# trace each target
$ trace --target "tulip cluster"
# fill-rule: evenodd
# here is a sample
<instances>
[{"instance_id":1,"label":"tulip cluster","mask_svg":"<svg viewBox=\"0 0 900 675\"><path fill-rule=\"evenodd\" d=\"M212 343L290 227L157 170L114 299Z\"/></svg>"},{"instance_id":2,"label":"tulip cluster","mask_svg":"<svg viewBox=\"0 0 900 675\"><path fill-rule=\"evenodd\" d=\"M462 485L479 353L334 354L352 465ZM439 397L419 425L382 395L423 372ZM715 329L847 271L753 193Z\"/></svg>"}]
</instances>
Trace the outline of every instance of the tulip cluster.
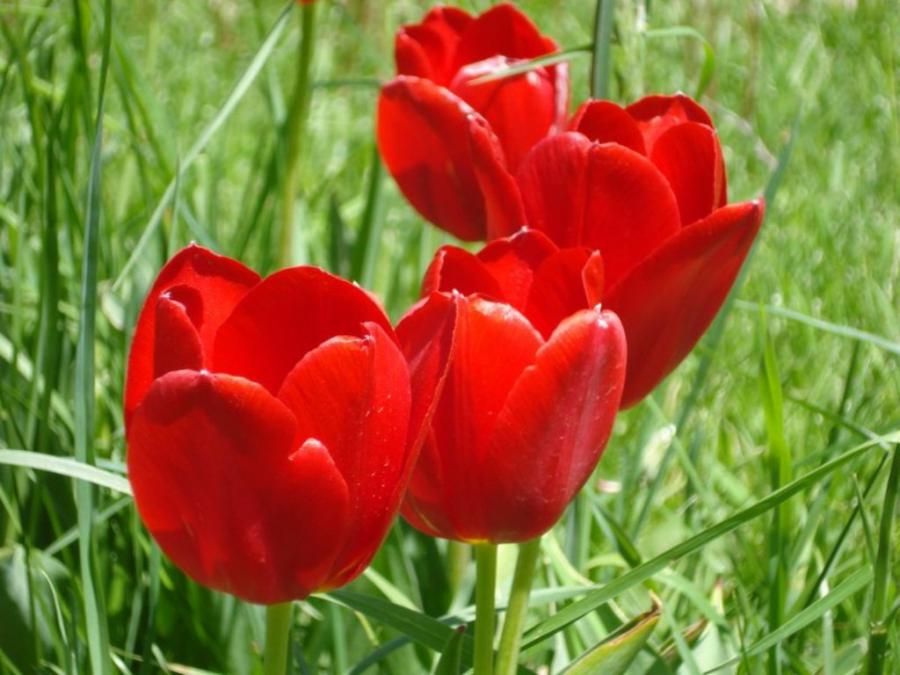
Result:
<instances>
[{"instance_id":1,"label":"tulip cluster","mask_svg":"<svg viewBox=\"0 0 900 675\"><path fill-rule=\"evenodd\" d=\"M357 286L311 266L288 268L263 279L241 264L194 245L180 252L162 269L140 313L129 357L125 402L129 474L141 518L167 555L198 582L261 604L281 603L350 582L370 563L398 510L412 526L430 535L476 544L531 541L551 529L597 466L619 410L638 403L683 360L709 326L732 287L764 216L761 200L728 205L726 173L718 136L707 111L686 95L650 96L623 108L609 101L589 100L569 119L569 77L564 62L504 72L559 48L512 5L501 3L477 17L450 7L433 8L419 24L404 26L395 37L396 77L382 88L377 109L377 140L382 157L405 197L424 218L464 241L488 241L477 253L452 245L438 249L423 281L420 300L393 327L376 300Z\"/></svg>"}]
</instances>

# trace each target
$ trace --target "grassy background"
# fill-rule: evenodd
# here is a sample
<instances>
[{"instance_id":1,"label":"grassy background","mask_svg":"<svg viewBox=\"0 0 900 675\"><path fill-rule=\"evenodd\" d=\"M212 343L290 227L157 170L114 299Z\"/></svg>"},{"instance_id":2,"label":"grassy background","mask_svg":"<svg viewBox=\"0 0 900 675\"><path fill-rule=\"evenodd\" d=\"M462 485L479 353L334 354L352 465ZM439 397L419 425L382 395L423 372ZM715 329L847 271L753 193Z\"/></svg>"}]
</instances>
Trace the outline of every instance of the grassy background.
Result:
<instances>
[{"instance_id":1,"label":"grassy background","mask_svg":"<svg viewBox=\"0 0 900 675\"><path fill-rule=\"evenodd\" d=\"M704 97L723 138L733 201L778 187L738 300L701 346L647 402L620 416L614 437L584 497L545 542L531 625L540 636L556 611L573 620L585 612L565 608L580 586L622 581L608 604L595 594L588 616L528 650L529 663L556 671L660 596L663 618L630 672L700 672L736 658L723 672L852 673L863 661L880 587L871 578L883 578L893 668L898 666L897 568L876 569L885 549L900 542L884 508L891 444L874 444L851 463L802 483L800 493L712 541L695 540L657 571L645 562L737 513L850 448L900 428L900 322L898 314L900 140L897 115L898 15L886 1L693 2L618 2L613 98L625 103L651 91L696 90L705 61L701 41L658 33L658 29L689 25L708 39L716 70ZM299 18L274 0L114 3L105 61L103 1L0 2L0 448L32 451L66 474L58 457L79 457L117 475L123 471L122 386L129 335L148 284L169 254L193 238L267 273L277 265L281 130L297 49ZM154 672L161 668L243 672L256 668L263 631L261 610L203 590L166 562L142 529L128 496L61 476L10 466L8 453L0 467L0 672L83 672L110 654L121 671ZM427 2L321 1L314 67L316 86L300 172L294 259L350 275L376 291L396 318L415 296L423 267L445 236L424 226L373 161L374 84L392 75L391 37L398 24L418 18ZM419 615L404 625L398 605L436 617L470 617L472 572L458 552L398 524L368 574L350 589L394 604L362 605L359 596L318 597L300 604L293 648L296 672L428 672L446 635ZM524 9L565 47L589 43L594 3L523 0ZM572 63L573 105L587 95L587 58ZM501 551L500 591L511 578L513 551ZM225 106L235 86L255 63L259 73ZM105 91L101 143L96 132L99 91ZM463 1L478 10L489 2Z\"/></svg>"}]
</instances>

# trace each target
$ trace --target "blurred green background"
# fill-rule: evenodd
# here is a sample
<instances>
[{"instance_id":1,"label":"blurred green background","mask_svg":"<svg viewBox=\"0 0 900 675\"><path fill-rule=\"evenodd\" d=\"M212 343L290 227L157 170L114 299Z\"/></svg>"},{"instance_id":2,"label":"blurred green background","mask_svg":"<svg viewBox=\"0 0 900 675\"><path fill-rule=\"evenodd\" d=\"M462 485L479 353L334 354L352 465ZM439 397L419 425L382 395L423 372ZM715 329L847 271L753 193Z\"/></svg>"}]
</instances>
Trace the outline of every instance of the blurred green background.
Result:
<instances>
[{"instance_id":1,"label":"blurred green background","mask_svg":"<svg viewBox=\"0 0 900 675\"><path fill-rule=\"evenodd\" d=\"M900 382L898 65L900 14L890 1L644 2L619 0L616 12L612 98L623 104L652 92L697 91L705 70L713 75L701 98L716 121L725 150L732 202L772 191L767 218L736 301L691 357L644 403L623 415L586 495L544 543L538 593L528 625L538 624L564 605L580 585L601 584L754 503L842 452L900 428ZM148 285L170 253L193 239L266 273L278 266L279 206L285 139L283 125L297 61L299 14L274 1L113 2L101 144L95 144L104 36L104 3L96 0L0 2L0 448L90 459L112 474L123 472L122 387L129 335ZM809 483L799 496L669 564L647 584L635 584L578 623L526 652L529 665L556 671L661 597L663 618L629 672L700 672L735 658L722 672L851 673L863 663L873 619L886 621L892 654L885 671L897 666L897 565L880 574L885 527L897 561L898 529L884 513L891 443L879 442L840 470ZM72 478L12 466L0 458L0 672L87 672L91 648L111 657L122 672L252 671L263 635L261 610L203 590L166 562L144 532L128 497L106 489L75 491ZM319 0L312 104L299 167L293 261L324 266L376 291L396 319L417 295L418 282L435 248L449 239L421 222L377 164L372 133L377 84L393 75L392 35L400 24L417 20L431 3ZM399 605L437 617L470 617L472 573L459 553L398 523L370 572L351 589L395 604L353 612L325 597L301 603L294 639L295 672L428 672L437 657L414 626L398 629ZM591 42L594 3L523 0L521 7L565 48ZM589 56L572 58L573 108L587 96ZM873 608L872 574L886 578L884 614ZM511 579L511 551L501 553L501 589ZM85 231L96 225L98 249L85 248ZM466 1L462 7L481 11L491 3Z\"/></svg>"}]
</instances>

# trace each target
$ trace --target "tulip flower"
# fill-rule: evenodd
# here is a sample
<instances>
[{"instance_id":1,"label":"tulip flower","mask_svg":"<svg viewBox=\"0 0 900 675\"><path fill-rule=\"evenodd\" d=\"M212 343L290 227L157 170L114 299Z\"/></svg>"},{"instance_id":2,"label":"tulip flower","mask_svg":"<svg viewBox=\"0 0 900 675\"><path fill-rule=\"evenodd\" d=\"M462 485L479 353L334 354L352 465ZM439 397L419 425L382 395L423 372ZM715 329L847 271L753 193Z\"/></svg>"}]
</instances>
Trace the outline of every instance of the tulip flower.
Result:
<instances>
[{"instance_id":1,"label":"tulip flower","mask_svg":"<svg viewBox=\"0 0 900 675\"><path fill-rule=\"evenodd\" d=\"M629 345L628 369L622 404L626 408L641 400L684 359L711 323L730 290L760 228L764 207L761 200L728 205L725 170L717 134L706 111L687 96L649 96L624 109L608 101L589 101L574 115L569 132L556 135L539 143L524 160L516 176L529 226L545 233L559 246L584 246L601 251L605 273L602 302L621 319Z\"/></svg>"},{"instance_id":2,"label":"tulip flower","mask_svg":"<svg viewBox=\"0 0 900 675\"><path fill-rule=\"evenodd\" d=\"M489 81L481 79L515 64L557 51L557 43L541 34L529 19L510 3L498 4L476 18L457 8L439 7L431 10L419 24L404 26L396 35L395 54L398 76L383 88L378 105L378 143L383 159L405 196L424 218L464 240L485 239L488 202L504 198L507 210L516 208L518 198L509 172L514 172L530 149L549 134L564 128L568 101L568 72L565 63L540 67L521 75ZM497 175L506 176L505 186L496 187ZM515 230L523 224L520 219L511 216Z\"/></svg>"},{"instance_id":3,"label":"tulip flower","mask_svg":"<svg viewBox=\"0 0 900 675\"><path fill-rule=\"evenodd\" d=\"M125 402L129 475L139 513L149 531L172 561L198 583L254 602L273 605L346 584L362 572L376 552L398 509L421 439L430 398L442 371L439 365L413 382L387 317L374 300L359 287L312 267L287 268L264 279L238 262L192 245L175 255L158 275L140 314L129 357ZM439 364L440 339L439 335L420 360Z\"/></svg>"},{"instance_id":4,"label":"tulip flower","mask_svg":"<svg viewBox=\"0 0 900 675\"><path fill-rule=\"evenodd\" d=\"M424 298L398 323L397 334L406 352L417 351L452 325L452 343L446 380L435 410L431 428L409 486L401 513L413 526L431 535L472 543L525 542L549 530L591 474L607 442L623 390L626 350L621 324L615 314L594 304L604 280L601 259L586 248L558 249L546 236L530 230L515 236L490 243L477 256L452 246L439 249L423 283Z\"/></svg>"}]
</instances>

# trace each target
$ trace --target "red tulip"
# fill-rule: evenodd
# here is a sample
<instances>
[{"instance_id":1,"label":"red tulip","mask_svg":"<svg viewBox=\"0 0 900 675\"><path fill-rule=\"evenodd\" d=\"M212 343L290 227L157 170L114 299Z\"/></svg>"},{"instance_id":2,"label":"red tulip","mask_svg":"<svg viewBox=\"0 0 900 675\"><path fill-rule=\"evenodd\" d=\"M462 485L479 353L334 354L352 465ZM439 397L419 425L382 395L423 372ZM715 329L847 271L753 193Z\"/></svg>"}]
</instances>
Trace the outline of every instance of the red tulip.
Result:
<instances>
[{"instance_id":1,"label":"red tulip","mask_svg":"<svg viewBox=\"0 0 900 675\"><path fill-rule=\"evenodd\" d=\"M537 144L521 165L517 177L529 227L545 232L558 246L586 246L602 253L606 276L602 297L605 306L620 316L628 341L630 358L622 404L624 408L637 403L683 360L712 322L732 286L759 229L764 209L761 199L727 206L725 171L717 135L706 112L689 97L650 96L624 109L608 101L589 101L574 115L570 132L556 135Z\"/></svg>"},{"instance_id":2,"label":"red tulip","mask_svg":"<svg viewBox=\"0 0 900 675\"><path fill-rule=\"evenodd\" d=\"M263 279L239 263L194 245L179 252L161 271L141 311L130 353L125 398L129 475L140 516L165 553L192 578L205 585L258 603L277 603L348 583L365 568L382 540L398 508L421 438L430 398L442 371L421 369L411 384L408 368L384 312L362 289L314 267L285 269ZM440 364L440 355L432 351L425 355ZM439 339L428 348L441 349Z\"/></svg>"},{"instance_id":3,"label":"red tulip","mask_svg":"<svg viewBox=\"0 0 900 675\"><path fill-rule=\"evenodd\" d=\"M469 542L523 542L548 531L593 471L609 436L623 389L626 350L623 332L617 316L594 305L604 277L599 257L584 248L559 249L539 232L525 231L513 237L492 242L476 255L454 247L440 248L424 280L424 299L404 316L396 330L405 353L414 355L452 326L452 342L447 377L402 509L403 517L427 534Z\"/></svg>"},{"instance_id":4,"label":"red tulip","mask_svg":"<svg viewBox=\"0 0 900 675\"><path fill-rule=\"evenodd\" d=\"M568 75L565 63L541 67L522 75L478 83L476 79L520 62L557 51L556 42L540 34L531 21L511 4L499 4L476 18L456 8L440 7L431 10L421 23L403 27L397 34L395 49L398 77L383 88L378 107L378 143L384 161L408 200L427 220L465 240L485 239L487 219L486 200L504 199L504 211L517 209L518 198L509 172L515 170L531 147L549 134L564 127L568 97ZM516 230L523 224L521 218L513 218Z\"/></svg>"}]
</instances>

